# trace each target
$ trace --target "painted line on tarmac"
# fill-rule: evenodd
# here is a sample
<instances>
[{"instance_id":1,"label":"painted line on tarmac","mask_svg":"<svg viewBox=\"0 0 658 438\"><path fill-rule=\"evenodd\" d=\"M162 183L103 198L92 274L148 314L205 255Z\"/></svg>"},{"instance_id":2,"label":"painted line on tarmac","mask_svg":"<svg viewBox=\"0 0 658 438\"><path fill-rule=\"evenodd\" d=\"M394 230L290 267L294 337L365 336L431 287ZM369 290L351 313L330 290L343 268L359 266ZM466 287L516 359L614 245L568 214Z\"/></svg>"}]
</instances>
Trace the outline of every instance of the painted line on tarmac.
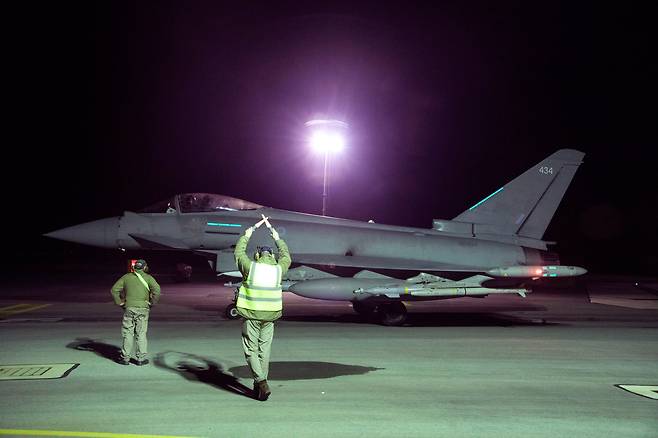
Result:
<instances>
[{"instance_id":1,"label":"painted line on tarmac","mask_svg":"<svg viewBox=\"0 0 658 438\"><path fill-rule=\"evenodd\" d=\"M158 435L129 434L121 433L88 432L66 431L44 430L15 429L0 429L0 435L31 436L44 436L67 437L103 438L174 438L195 438L197 437L180 436Z\"/></svg>"},{"instance_id":2,"label":"painted line on tarmac","mask_svg":"<svg viewBox=\"0 0 658 438\"><path fill-rule=\"evenodd\" d=\"M0 308L0 319L12 316L16 314L32 311L47 307L52 304L18 304L10 306Z\"/></svg>"},{"instance_id":3,"label":"painted line on tarmac","mask_svg":"<svg viewBox=\"0 0 658 438\"><path fill-rule=\"evenodd\" d=\"M619 387L619 388L640 396L655 400L658 400L658 385L624 385L620 384L615 386Z\"/></svg>"},{"instance_id":4,"label":"painted line on tarmac","mask_svg":"<svg viewBox=\"0 0 658 438\"><path fill-rule=\"evenodd\" d=\"M27 317L25 318L16 318L0 319L0 324L10 324L17 323L34 322L45 323L60 322L65 318L55 317Z\"/></svg>"},{"instance_id":5,"label":"painted line on tarmac","mask_svg":"<svg viewBox=\"0 0 658 438\"><path fill-rule=\"evenodd\" d=\"M20 308L25 306L29 306L29 304L21 303L23 304L17 304L0 308L0 311L9 311L16 308Z\"/></svg>"},{"instance_id":6,"label":"painted line on tarmac","mask_svg":"<svg viewBox=\"0 0 658 438\"><path fill-rule=\"evenodd\" d=\"M638 290L631 292L625 290L605 289L587 289L590 302L594 304L598 304L645 310L658 310L658 300L654 294L649 293Z\"/></svg>"}]
</instances>

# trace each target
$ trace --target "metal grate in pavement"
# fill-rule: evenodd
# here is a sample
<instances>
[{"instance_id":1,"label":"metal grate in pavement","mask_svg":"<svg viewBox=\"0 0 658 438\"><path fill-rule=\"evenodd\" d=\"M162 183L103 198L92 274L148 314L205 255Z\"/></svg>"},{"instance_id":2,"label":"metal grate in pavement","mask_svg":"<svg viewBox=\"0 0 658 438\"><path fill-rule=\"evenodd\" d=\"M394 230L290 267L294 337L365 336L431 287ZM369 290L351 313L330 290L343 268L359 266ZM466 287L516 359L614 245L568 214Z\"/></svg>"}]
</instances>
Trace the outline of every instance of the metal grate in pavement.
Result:
<instances>
[{"instance_id":1,"label":"metal grate in pavement","mask_svg":"<svg viewBox=\"0 0 658 438\"><path fill-rule=\"evenodd\" d=\"M0 380L26 380L49 379L54 379L66 377L69 373L79 365L76 363L72 364L36 364L14 365L0 365Z\"/></svg>"}]
</instances>

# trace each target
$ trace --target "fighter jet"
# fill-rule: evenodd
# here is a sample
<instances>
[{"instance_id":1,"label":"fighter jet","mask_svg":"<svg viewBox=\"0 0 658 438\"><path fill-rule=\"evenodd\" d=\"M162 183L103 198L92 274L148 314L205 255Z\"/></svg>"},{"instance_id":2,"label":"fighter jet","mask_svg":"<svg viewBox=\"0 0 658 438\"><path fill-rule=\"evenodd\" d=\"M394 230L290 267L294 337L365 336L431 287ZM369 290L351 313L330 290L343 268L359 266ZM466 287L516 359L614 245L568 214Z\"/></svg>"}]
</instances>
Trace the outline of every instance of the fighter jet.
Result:
<instances>
[{"instance_id":1,"label":"fighter jet","mask_svg":"<svg viewBox=\"0 0 658 438\"><path fill-rule=\"evenodd\" d=\"M553 242L542 240L545 231L584 157L584 152L562 148L450 220L434 219L430 228L417 228L373 223L277 209L228 196L205 193L179 194L136 212L126 211L123 215L81 224L47 233L48 237L100 247L136 250L166 250L189 251L204 255L218 275L238 275L232 251L239 235L263 217L267 217L289 245L294 265L286 277L285 286L288 291L308 298L351 301L356 312L379 319L385 325L399 325L407 318L404 302L462 297L483 297L491 294L514 293L522 296L531 291L532 280L577 276L586 273L585 268L560 265L558 255L547 248ZM271 244L269 235L261 227L251 238L249 251L255 251L257 246ZM360 271L352 277L336 276L336 266ZM456 273L466 278L454 280L438 276L439 273ZM401 279L383 273L408 272L409 277ZM235 316L234 307L228 307L227 316Z\"/></svg>"}]
</instances>

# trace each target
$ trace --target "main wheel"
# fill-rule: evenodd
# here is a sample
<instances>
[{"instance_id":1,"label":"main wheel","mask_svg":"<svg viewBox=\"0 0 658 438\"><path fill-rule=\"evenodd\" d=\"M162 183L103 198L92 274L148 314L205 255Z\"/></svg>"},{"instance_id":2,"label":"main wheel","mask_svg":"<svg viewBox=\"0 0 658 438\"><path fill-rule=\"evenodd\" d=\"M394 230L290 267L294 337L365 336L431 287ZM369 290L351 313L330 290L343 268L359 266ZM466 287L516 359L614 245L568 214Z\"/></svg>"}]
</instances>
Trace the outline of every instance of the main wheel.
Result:
<instances>
[{"instance_id":1,"label":"main wheel","mask_svg":"<svg viewBox=\"0 0 658 438\"><path fill-rule=\"evenodd\" d=\"M381 305L378 314L379 312L380 321L382 325L391 326L397 326L401 325L406 321L407 317L407 312L406 308L402 302L398 302L394 303Z\"/></svg>"},{"instance_id":2,"label":"main wheel","mask_svg":"<svg viewBox=\"0 0 658 438\"><path fill-rule=\"evenodd\" d=\"M352 304L353 309L356 313L360 315L365 316L371 315L374 311L375 309L373 306L364 304L364 303L356 301L355 300Z\"/></svg>"},{"instance_id":3,"label":"main wheel","mask_svg":"<svg viewBox=\"0 0 658 438\"><path fill-rule=\"evenodd\" d=\"M236 305L233 302L226 307L225 312L225 316L229 319L238 319L241 315L238 313Z\"/></svg>"}]
</instances>

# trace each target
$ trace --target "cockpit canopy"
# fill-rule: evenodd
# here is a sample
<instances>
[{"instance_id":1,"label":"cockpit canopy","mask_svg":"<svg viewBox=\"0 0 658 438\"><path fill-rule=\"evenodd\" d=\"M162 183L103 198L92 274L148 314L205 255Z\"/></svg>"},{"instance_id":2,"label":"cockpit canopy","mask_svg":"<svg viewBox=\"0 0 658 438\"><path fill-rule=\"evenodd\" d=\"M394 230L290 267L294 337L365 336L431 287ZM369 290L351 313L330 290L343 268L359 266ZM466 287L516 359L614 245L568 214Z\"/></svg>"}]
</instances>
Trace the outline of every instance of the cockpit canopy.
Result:
<instances>
[{"instance_id":1,"label":"cockpit canopy","mask_svg":"<svg viewBox=\"0 0 658 438\"><path fill-rule=\"evenodd\" d=\"M228 211L251 210L263 208L261 205L240 199L223 195L203 193L187 193L177 195L149 206L139 211L142 213L168 213L173 214L179 211L182 213L196 213L205 212Z\"/></svg>"}]
</instances>

